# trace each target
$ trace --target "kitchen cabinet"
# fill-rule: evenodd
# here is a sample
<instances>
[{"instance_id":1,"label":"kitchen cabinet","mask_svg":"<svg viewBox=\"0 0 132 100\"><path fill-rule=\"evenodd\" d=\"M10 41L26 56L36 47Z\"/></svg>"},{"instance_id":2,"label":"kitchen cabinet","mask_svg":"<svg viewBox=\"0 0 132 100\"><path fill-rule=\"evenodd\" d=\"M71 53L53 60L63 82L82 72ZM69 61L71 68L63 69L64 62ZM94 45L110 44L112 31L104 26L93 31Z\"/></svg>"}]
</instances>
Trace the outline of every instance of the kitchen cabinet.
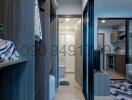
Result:
<instances>
[{"instance_id":1,"label":"kitchen cabinet","mask_svg":"<svg viewBox=\"0 0 132 100\"><path fill-rule=\"evenodd\" d=\"M118 38L118 33L117 32L113 32L112 34L111 32L111 42L117 42Z\"/></svg>"},{"instance_id":2,"label":"kitchen cabinet","mask_svg":"<svg viewBox=\"0 0 132 100\"><path fill-rule=\"evenodd\" d=\"M114 70L119 74L123 76L127 75L126 74L126 64L125 55L112 54L108 54L107 57L107 67Z\"/></svg>"},{"instance_id":3,"label":"kitchen cabinet","mask_svg":"<svg viewBox=\"0 0 132 100\"><path fill-rule=\"evenodd\" d=\"M116 72L124 76L126 75L126 68L125 55L116 55Z\"/></svg>"},{"instance_id":4,"label":"kitchen cabinet","mask_svg":"<svg viewBox=\"0 0 132 100\"><path fill-rule=\"evenodd\" d=\"M111 33L111 43L122 41L124 41L126 38L126 32L124 31L119 31Z\"/></svg>"}]
</instances>

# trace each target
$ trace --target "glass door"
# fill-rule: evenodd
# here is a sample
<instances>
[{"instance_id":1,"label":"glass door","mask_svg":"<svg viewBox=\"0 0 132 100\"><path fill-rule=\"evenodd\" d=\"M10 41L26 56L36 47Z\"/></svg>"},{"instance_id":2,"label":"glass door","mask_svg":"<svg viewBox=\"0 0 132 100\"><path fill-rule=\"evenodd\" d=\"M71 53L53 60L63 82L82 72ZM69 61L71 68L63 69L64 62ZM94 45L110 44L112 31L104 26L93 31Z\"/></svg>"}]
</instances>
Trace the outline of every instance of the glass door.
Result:
<instances>
[{"instance_id":1,"label":"glass door","mask_svg":"<svg viewBox=\"0 0 132 100\"><path fill-rule=\"evenodd\" d=\"M88 70L87 66L88 62L87 63L88 59L87 61L88 56L87 47L88 43L87 39L88 41L88 14L87 5L83 13L83 92L86 99L88 95Z\"/></svg>"},{"instance_id":2,"label":"glass door","mask_svg":"<svg viewBox=\"0 0 132 100\"><path fill-rule=\"evenodd\" d=\"M94 57L94 0L88 0L88 2L85 9L83 13L83 91L85 98L85 100L94 100L94 68L93 63L94 65L93 61Z\"/></svg>"},{"instance_id":3,"label":"glass door","mask_svg":"<svg viewBox=\"0 0 132 100\"><path fill-rule=\"evenodd\" d=\"M129 33L127 34L127 44L126 44L127 45L127 52L126 52L126 55L127 55L127 64L131 64L132 65L132 19L127 21L127 28L129 28L127 29L127 33ZM131 67L132 67L132 66ZM132 68L131 68L132 69ZM131 71L132 71L132 70Z\"/></svg>"},{"instance_id":4,"label":"glass door","mask_svg":"<svg viewBox=\"0 0 132 100\"><path fill-rule=\"evenodd\" d=\"M128 82L132 82L132 77L131 76L132 72L131 74L132 70L132 19L128 19L130 20L127 20L127 25L126 23L127 27L127 31L126 42L126 79Z\"/></svg>"}]
</instances>

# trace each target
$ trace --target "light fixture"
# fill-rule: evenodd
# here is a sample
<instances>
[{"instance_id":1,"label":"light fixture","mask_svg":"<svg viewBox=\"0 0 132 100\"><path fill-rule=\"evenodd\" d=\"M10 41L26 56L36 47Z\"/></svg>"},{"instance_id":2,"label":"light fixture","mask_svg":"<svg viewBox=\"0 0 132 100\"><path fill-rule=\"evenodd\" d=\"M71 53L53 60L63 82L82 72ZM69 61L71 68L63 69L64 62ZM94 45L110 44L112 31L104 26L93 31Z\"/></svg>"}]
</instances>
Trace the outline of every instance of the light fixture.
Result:
<instances>
[{"instance_id":1,"label":"light fixture","mask_svg":"<svg viewBox=\"0 0 132 100\"><path fill-rule=\"evenodd\" d=\"M78 19L80 20L76 23L80 24L81 23L81 19Z\"/></svg>"},{"instance_id":2,"label":"light fixture","mask_svg":"<svg viewBox=\"0 0 132 100\"><path fill-rule=\"evenodd\" d=\"M70 29L67 25L65 28L66 29L68 29L66 30Z\"/></svg>"},{"instance_id":3,"label":"light fixture","mask_svg":"<svg viewBox=\"0 0 132 100\"><path fill-rule=\"evenodd\" d=\"M68 18L66 18L65 21L69 22L71 20Z\"/></svg>"},{"instance_id":4,"label":"light fixture","mask_svg":"<svg viewBox=\"0 0 132 100\"><path fill-rule=\"evenodd\" d=\"M106 20L101 20L101 23L106 23Z\"/></svg>"}]
</instances>

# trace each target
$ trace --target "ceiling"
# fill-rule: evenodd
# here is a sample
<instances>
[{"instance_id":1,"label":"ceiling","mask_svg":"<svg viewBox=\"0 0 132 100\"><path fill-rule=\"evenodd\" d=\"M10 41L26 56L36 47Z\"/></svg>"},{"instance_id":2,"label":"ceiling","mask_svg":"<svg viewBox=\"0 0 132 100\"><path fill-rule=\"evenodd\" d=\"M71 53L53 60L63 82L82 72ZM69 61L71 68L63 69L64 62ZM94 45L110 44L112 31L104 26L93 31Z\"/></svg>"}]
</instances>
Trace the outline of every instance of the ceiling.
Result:
<instances>
[{"instance_id":1,"label":"ceiling","mask_svg":"<svg viewBox=\"0 0 132 100\"><path fill-rule=\"evenodd\" d=\"M82 9L81 11L82 7L82 0L57 0L59 5L59 8L57 10L57 14L60 15L81 15L82 11L81 13Z\"/></svg>"},{"instance_id":2,"label":"ceiling","mask_svg":"<svg viewBox=\"0 0 132 100\"><path fill-rule=\"evenodd\" d=\"M60 25L60 30L74 30L76 23L77 25L80 21L80 18L69 18L68 17L69 21L66 21L67 18L60 18L59 23L60 23L59 27Z\"/></svg>"},{"instance_id":3,"label":"ceiling","mask_svg":"<svg viewBox=\"0 0 132 100\"><path fill-rule=\"evenodd\" d=\"M101 10L131 10L132 8L132 0L95 0L95 10L98 10L96 11ZM57 0L60 5L61 5L62 1L64 3L70 3L68 4L73 3L78 3L76 2L81 3L85 0Z\"/></svg>"},{"instance_id":4,"label":"ceiling","mask_svg":"<svg viewBox=\"0 0 132 100\"><path fill-rule=\"evenodd\" d=\"M104 20L107 22L104 23L100 22L104 19L100 19L99 21L98 19L98 26L101 27L109 27L118 25L122 25L125 24L125 20L108 20L110 19Z\"/></svg>"},{"instance_id":5,"label":"ceiling","mask_svg":"<svg viewBox=\"0 0 132 100\"><path fill-rule=\"evenodd\" d=\"M132 0L95 0L95 10L99 11L97 10L101 11L100 10L104 11L107 10L105 11L110 10L114 11L119 10L117 11L122 10L130 10L128 11L132 10Z\"/></svg>"}]
</instances>

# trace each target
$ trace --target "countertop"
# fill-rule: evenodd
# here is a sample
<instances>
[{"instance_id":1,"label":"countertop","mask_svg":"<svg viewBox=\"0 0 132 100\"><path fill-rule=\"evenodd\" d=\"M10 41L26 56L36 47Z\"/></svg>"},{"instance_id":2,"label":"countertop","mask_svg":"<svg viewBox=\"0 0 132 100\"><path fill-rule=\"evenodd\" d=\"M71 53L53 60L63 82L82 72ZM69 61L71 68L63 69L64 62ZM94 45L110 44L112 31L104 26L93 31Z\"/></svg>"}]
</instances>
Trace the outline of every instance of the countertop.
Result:
<instances>
[{"instance_id":1,"label":"countertop","mask_svg":"<svg viewBox=\"0 0 132 100\"><path fill-rule=\"evenodd\" d=\"M115 56L125 56L125 54L106 54L109 56L109 55L112 56L110 55Z\"/></svg>"}]
</instances>

